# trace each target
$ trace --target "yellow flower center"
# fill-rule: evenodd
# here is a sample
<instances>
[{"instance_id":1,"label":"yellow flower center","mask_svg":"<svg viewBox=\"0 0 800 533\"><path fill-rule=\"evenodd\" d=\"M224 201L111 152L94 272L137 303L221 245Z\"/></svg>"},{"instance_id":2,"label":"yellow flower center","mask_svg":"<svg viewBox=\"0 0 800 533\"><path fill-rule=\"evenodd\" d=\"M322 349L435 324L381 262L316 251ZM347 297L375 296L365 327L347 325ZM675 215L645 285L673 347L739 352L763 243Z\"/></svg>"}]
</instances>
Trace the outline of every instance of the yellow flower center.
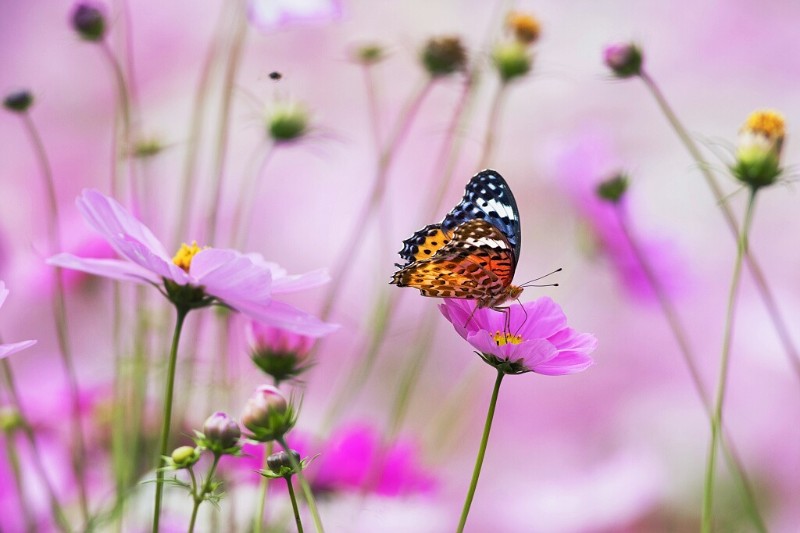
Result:
<instances>
[{"instance_id":1,"label":"yellow flower center","mask_svg":"<svg viewBox=\"0 0 800 533\"><path fill-rule=\"evenodd\" d=\"M514 35L517 40L524 44L530 44L536 41L540 34L541 29L539 21L533 16L527 13L513 11L508 14L506 21L506 26Z\"/></svg>"},{"instance_id":2,"label":"yellow flower center","mask_svg":"<svg viewBox=\"0 0 800 533\"><path fill-rule=\"evenodd\" d=\"M502 346L508 344L520 344L523 340L521 336L503 332L497 331L493 336L495 341L498 346Z\"/></svg>"},{"instance_id":3,"label":"yellow flower center","mask_svg":"<svg viewBox=\"0 0 800 533\"><path fill-rule=\"evenodd\" d=\"M183 243L178 251L173 258L173 263L188 273L193 257L208 247L201 248L194 240L191 245Z\"/></svg>"},{"instance_id":4,"label":"yellow flower center","mask_svg":"<svg viewBox=\"0 0 800 533\"><path fill-rule=\"evenodd\" d=\"M769 139L782 139L785 134L785 122L783 117L780 113L770 110L759 110L750 114L742 127L742 131L745 131L763 135Z\"/></svg>"}]
</instances>

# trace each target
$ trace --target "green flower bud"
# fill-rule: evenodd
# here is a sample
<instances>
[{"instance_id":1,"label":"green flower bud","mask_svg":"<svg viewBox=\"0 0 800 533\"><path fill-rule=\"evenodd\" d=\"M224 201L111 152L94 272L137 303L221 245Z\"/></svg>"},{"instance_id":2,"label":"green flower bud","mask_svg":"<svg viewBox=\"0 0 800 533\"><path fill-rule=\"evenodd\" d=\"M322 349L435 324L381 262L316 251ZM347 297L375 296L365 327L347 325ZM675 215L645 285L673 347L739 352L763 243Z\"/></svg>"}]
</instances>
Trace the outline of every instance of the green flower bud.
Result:
<instances>
[{"instance_id":1,"label":"green flower bud","mask_svg":"<svg viewBox=\"0 0 800 533\"><path fill-rule=\"evenodd\" d=\"M287 451L282 451L270 455L267 459L267 465L270 471L274 474L283 477L296 473L294 470L292 459ZM294 464L300 466L300 454L294 450L290 450L291 455L294 459Z\"/></svg>"},{"instance_id":2,"label":"green flower bud","mask_svg":"<svg viewBox=\"0 0 800 533\"><path fill-rule=\"evenodd\" d=\"M305 108L299 104L289 103L277 105L269 114L266 119L268 134L276 143L284 143L296 140L303 136L307 133L309 125L309 115Z\"/></svg>"},{"instance_id":3,"label":"green flower bud","mask_svg":"<svg viewBox=\"0 0 800 533\"><path fill-rule=\"evenodd\" d=\"M603 54L604 62L614 73L618 78L627 78L641 74L643 59L643 55L641 49L633 43L616 43L606 47Z\"/></svg>"},{"instance_id":4,"label":"green flower bud","mask_svg":"<svg viewBox=\"0 0 800 533\"><path fill-rule=\"evenodd\" d=\"M170 466L176 469L188 468L194 465L200 459L200 452L198 449L191 446L182 446L175 449L170 456L171 462Z\"/></svg>"},{"instance_id":5,"label":"green flower bud","mask_svg":"<svg viewBox=\"0 0 800 533\"><path fill-rule=\"evenodd\" d=\"M739 180L755 189L773 184L783 171L780 160L785 134L785 122L783 116L775 111L764 110L752 112L740 130L736 154L736 161L731 168L733 175Z\"/></svg>"},{"instance_id":6,"label":"green flower bud","mask_svg":"<svg viewBox=\"0 0 800 533\"><path fill-rule=\"evenodd\" d=\"M360 45L354 49L353 56L356 61L366 66L378 63L386 58L386 51L382 46L376 43L370 43L368 44Z\"/></svg>"},{"instance_id":7,"label":"green flower bud","mask_svg":"<svg viewBox=\"0 0 800 533\"><path fill-rule=\"evenodd\" d=\"M602 199L609 202L614 203L619 203L627 190L629 182L628 178L625 174L621 173L602 182L597 186L596 191L597 195Z\"/></svg>"},{"instance_id":8,"label":"green flower bud","mask_svg":"<svg viewBox=\"0 0 800 533\"><path fill-rule=\"evenodd\" d=\"M96 5L89 3L79 3L73 11L71 19L72 25L76 32L85 40L95 42L102 40L105 34L106 26L105 17L102 10Z\"/></svg>"},{"instance_id":9,"label":"green flower bud","mask_svg":"<svg viewBox=\"0 0 800 533\"><path fill-rule=\"evenodd\" d=\"M198 436L198 445L202 446L218 454L234 454L238 453L239 449L238 443L241 436L241 431L236 421L223 412L216 412L204 422L202 436Z\"/></svg>"},{"instance_id":10,"label":"green flower bud","mask_svg":"<svg viewBox=\"0 0 800 533\"><path fill-rule=\"evenodd\" d=\"M7 433L11 433L23 426L23 420L19 412L15 409L11 407L7 406L0 408L0 432Z\"/></svg>"},{"instance_id":11,"label":"green flower bud","mask_svg":"<svg viewBox=\"0 0 800 533\"><path fill-rule=\"evenodd\" d=\"M27 90L20 90L8 94L4 99L3 104L6 109L13 112L22 113L26 112L33 103L33 95Z\"/></svg>"},{"instance_id":12,"label":"green flower bud","mask_svg":"<svg viewBox=\"0 0 800 533\"><path fill-rule=\"evenodd\" d=\"M532 64L532 57L525 46L517 41L500 43L495 46L492 55L493 62L502 81L506 83L514 79L525 75L530 71Z\"/></svg>"},{"instance_id":13,"label":"green flower bud","mask_svg":"<svg viewBox=\"0 0 800 533\"><path fill-rule=\"evenodd\" d=\"M421 58L423 65L429 74L433 77L439 77L448 75L465 69L467 57L465 48L458 37L452 36L429 38L422 51Z\"/></svg>"}]
</instances>

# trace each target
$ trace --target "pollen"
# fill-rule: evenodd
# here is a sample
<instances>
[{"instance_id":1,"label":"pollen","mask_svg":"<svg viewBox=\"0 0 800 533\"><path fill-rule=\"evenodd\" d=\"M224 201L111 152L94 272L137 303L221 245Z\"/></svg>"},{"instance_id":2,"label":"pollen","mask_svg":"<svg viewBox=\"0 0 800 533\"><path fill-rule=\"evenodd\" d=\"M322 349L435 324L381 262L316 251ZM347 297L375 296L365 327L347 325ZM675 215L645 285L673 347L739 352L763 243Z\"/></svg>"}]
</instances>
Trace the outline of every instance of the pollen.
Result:
<instances>
[{"instance_id":1,"label":"pollen","mask_svg":"<svg viewBox=\"0 0 800 533\"><path fill-rule=\"evenodd\" d=\"M750 114L741 130L762 135L770 139L783 139L785 132L785 122L783 116L778 112L771 110L759 110Z\"/></svg>"},{"instance_id":2,"label":"pollen","mask_svg":"<svg viewBox=\"0 0 800 533\"><path fill-rule=\"evenodd\" d=\"M193 257L208 247L201 248L194 240L191 245L183 243L178 251L173 258L173 263L188 273Z\"/></svg>"},{"instance_id":3,"label":"pollen","mask_svg":"<svg viewBox=\"0 0 800 533\"><path fill-rule=\"evenodd\" d=\"M502 346L508 344L520 344L522 341L522 337L519 335L513 335L508 333L497 331L493 336L494 340L498 346Z\"/></svg>"},{"instance_id":4,"label":"pollen","mask_svg":"<svg viewBox=\"0 0 800 533\"><path fill-rule=\"evenodd\" d=\"M531 44L538 40L541 30L540 22L533 16L527 13L516 11L511 11L506 18L506 26L518 41L526 45Z\"/></svg>"}]
</instances>

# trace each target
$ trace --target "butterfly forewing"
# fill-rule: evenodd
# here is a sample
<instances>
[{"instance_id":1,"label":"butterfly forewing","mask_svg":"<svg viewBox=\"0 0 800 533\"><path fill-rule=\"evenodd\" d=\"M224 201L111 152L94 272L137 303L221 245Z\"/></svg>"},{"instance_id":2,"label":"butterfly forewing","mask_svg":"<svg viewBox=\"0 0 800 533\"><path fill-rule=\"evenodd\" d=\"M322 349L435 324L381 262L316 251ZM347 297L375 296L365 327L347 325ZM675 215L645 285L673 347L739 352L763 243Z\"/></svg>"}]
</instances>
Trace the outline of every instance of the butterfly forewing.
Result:
<instances>
[{"instance_id":1,"label":"butterfly forewing","mask_svg":"<svg viewBox=\"0 0 800 533\"><path fill-rule=\"evenodd\" d=\"M441 228L441 224L431 224L414 233L411 237L403 241L404 247L398 254L407 262L400 266L405 266L418 260L430 258L449 241L452 235L451 232L444 232Z\"/></svg>"}]
</instances>

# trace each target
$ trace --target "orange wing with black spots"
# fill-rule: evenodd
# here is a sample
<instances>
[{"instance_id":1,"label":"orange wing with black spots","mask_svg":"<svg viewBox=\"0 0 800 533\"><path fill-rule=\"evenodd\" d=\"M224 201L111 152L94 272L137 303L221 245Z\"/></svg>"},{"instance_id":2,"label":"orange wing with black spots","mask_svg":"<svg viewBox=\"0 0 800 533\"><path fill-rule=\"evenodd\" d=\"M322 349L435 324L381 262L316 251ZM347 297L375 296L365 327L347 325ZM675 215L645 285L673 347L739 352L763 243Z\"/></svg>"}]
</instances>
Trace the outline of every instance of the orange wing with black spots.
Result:
<instances>
[{"instance_id":1,"label":"orange wing with black spots","mask_svg":"<svg viewBox=\"0 0 800 533\"><path fill-rule=\"evenodd\" d=\"M433 257L441 248L449 242L452 237L452 232L443 230L440 224L430 224L414 233L411 237L403 241L404 247L398 254L406 261L403 265L397 264L398 268L401 268L419 260Z\"/></svg>"}]
</instances>

